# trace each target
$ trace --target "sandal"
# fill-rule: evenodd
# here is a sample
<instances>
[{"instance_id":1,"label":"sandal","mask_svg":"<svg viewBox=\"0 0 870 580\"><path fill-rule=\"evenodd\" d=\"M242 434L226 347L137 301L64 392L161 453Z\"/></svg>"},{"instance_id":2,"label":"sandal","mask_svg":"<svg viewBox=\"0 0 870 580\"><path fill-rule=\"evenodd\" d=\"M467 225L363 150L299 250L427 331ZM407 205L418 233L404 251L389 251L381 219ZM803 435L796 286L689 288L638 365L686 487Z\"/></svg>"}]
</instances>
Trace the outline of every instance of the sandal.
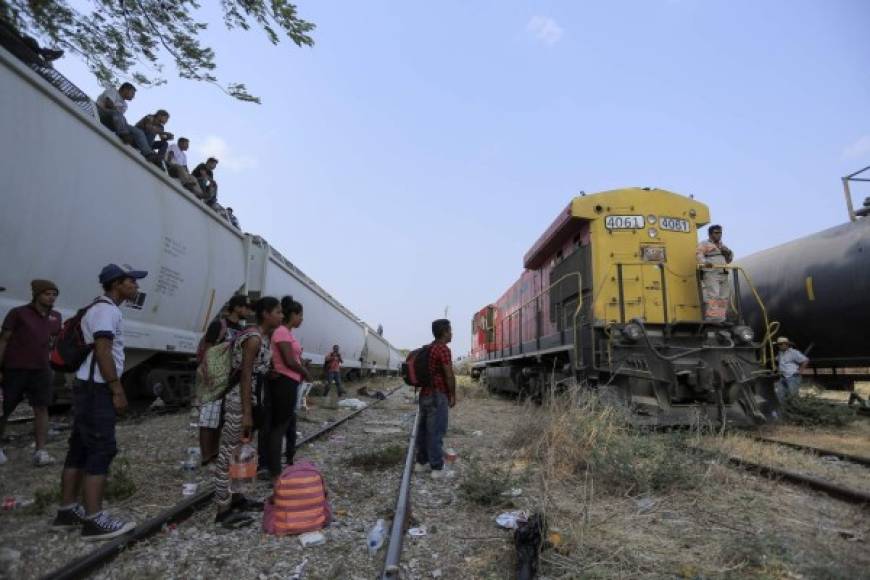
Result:
<instances>
[{"instance_id":1,"label":"sandal","mask_svg":"<svg viewBox=\"0 0 870 580\"><path fill-rule=\"evenodd\" d=\"M238 529L249 525L253 522L253 518L247 514L232 510L228 510L223 512L218 513L215 518L215 523L218 524L227 529Z\"/></svg>"}]
</instances>

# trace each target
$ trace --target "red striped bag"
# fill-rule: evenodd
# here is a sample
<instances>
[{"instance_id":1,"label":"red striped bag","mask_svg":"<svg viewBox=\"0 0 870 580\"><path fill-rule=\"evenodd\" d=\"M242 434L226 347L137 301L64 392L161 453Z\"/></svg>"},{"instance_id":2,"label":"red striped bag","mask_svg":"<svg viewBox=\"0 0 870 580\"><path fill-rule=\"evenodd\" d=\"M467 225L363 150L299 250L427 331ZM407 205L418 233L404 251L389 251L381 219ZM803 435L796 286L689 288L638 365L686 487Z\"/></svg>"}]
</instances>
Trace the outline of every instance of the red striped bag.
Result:
<instances>
[{"instance_id":1,"label":"red striped bag","mask_svg":"<svg viewBox=\"0 0 870 580\"><path fill-rule=\"evenodd\" d=\"M332 521L332 511L328 501L326 487L320 472L311 461L303 460L284 468L276 484L272 497L264 504L263 531L275 535L293 535L320 530Z\"/></svg>"}]
</instances>

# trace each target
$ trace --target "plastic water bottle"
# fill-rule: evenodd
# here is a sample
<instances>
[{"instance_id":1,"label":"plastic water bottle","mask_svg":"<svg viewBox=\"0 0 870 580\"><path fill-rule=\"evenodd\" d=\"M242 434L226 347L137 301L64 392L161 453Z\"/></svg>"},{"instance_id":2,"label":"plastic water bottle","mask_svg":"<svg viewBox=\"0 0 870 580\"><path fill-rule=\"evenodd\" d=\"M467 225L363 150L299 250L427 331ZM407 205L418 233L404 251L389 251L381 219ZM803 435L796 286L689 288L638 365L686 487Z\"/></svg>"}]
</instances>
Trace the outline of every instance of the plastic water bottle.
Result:
<instances>
[{"instance_id":1,"label":"plastic water bottle","mask_svg":"<svg viewBox=\"0 0 870 580\"><path fill-rule=\"evenodd\" d=\"M230 488L232 493L243 493L252 491L255 484L258 461L257 449L251 443L246 441L241 443L234 449L230 459L229 471L230 479Z\"/></svg>"},{"instance_id":2,"label":"plastic water bottle","mask_svg":"<svg viewBox=\"0 0 870 580\"><path fill-rule=\"evenodd\" d=\"M2 511L12 511L30 506L34 504L34 500L30 498L26 498L21 496L5 496L2 501Z\"/></svg>"},{"instance_id":3,"label":"plastic water bottle","mask_svg":"<svg viewBox=\"0 0 870 580\"><path fill-rule=\"evenodd\" d=\"M385 522L383 519L378 519L376 523L370 531L368 535L367 544L370 557L374 556L380 549L384 543L386 531Z\"/></svg>"}]
</instances>

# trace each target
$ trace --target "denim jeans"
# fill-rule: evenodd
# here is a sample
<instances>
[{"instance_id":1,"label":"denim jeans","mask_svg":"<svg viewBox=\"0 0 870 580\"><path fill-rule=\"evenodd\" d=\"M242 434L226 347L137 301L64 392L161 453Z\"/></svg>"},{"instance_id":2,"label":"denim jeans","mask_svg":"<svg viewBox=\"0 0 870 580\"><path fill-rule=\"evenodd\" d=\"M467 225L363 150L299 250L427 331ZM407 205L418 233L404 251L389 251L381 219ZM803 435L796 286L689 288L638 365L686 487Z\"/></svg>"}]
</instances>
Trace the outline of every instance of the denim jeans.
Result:
<instances>
[{"instance_id":1,"label":"denim jeans","mask_svg":"<svg viewBox=\"0 0 870 580\"><path fill-rule=\"evenodd\" d=\"M135 126L129 126L129 132L132 137L136 147L144 157L151 155L153 151L146 135L141 129Z\"/></svg>"},{"instance_id":2,"label":"denim jeans","mask_svg":"<svg viewBox=\"0 0 870 580\"><path fill-rule=\"evenodd\" d=\"M331 388L332 383L335 382L337 389L338 396L342 396L344 393L341 382L341 376L339 371L332 371L327 373L326 389L324 393L324 397L328 395Z\"/></svg>"},{"instance_id":3,"label":"denim jeans","mask_svg":"<svg viewBox=\"0 0 870 580\"><path fill-rule=\"evenodd\" d=\"M448 425L448 401L446 393L434 392L433 394L419 397L419 410L420 416L418 425L416 459L417 463L424 464L428 463L432 469L439 470L443 468L443 438L446 433Z\"/></svg>"},{"instance_id":4,"label":"denim jeans","mask_svg":"<svg viewBox=\"0 0 870 580\"><path fill-rule=\"evenodd\" d=\"M69 446L64 467L84 470L87 475L106 475L117 450L115 433L116 413L113 403L111 390L106 383L88 383L77 379L73 391L73 404L74 419L69 441Z\"/></svg>"},{"instance_id":5,"label":"denim jeans","mask_svg":"<svg viewBox=\"0 0 870 580\"><path fill-rule=\"evenodd\" d=\"M120 111L98 107L98 112L101 123L109 129L119 135L128 134L130 131L124 115Z\"/></svg>"},{"instance_id":6,"label":"denim jeans","mask_svg":"<svg viewBox=\"0 0 870 580\"><path fill-rule=\"evenodd\" d=\"M802 379L801 374L797 374L790 377L783 377L776 383L775 390L781 403L787 399L798 395Z\"/></svg>"}]
</instances>

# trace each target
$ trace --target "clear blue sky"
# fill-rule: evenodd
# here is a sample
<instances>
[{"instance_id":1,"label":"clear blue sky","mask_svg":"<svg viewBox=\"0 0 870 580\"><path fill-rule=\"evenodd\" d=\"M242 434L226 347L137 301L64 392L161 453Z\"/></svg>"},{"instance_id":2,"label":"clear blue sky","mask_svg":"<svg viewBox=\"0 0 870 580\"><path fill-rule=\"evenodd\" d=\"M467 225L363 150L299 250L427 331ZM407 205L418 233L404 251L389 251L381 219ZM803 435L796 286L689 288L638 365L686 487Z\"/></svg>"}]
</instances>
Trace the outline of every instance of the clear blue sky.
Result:
<instances>
[{"instance_id":1,"label":"clear blue sky","mask_svg":"<svg viewBox=\"0 0 870 580\"><path fill-rule=\"evenodd\" d=\"M298 0L301 15L317 24L315 48L302 50L287 42L273 48L259 31L225 31L211 1L203 13L213 25L205 36L216 50L219 76L226 81L242 81L264 101L261 107L234 101L213 87L170 77L166 86L140 91L130 106L130 118L164 107L173 115L168 130L192 138L192 150L219 154L222 203L234 207L245 230L260 234L371 325L384 324L386 336L399 347L414 347L429 340L429 323L448 307L454 326L454 355L468 351L471 313L495 299L520 275L524 253L574 194L628 186L654 186L692 195L710 205L714 220L725 225L725 241L740 256L840 223L846 219L839 177L870 163L870 2L863 0L802 1L666 0L587 2L460 1L431 2ZM57 67L95 97L100 89L81 64L67 58Z\"/></svg>"}]
</instances>

